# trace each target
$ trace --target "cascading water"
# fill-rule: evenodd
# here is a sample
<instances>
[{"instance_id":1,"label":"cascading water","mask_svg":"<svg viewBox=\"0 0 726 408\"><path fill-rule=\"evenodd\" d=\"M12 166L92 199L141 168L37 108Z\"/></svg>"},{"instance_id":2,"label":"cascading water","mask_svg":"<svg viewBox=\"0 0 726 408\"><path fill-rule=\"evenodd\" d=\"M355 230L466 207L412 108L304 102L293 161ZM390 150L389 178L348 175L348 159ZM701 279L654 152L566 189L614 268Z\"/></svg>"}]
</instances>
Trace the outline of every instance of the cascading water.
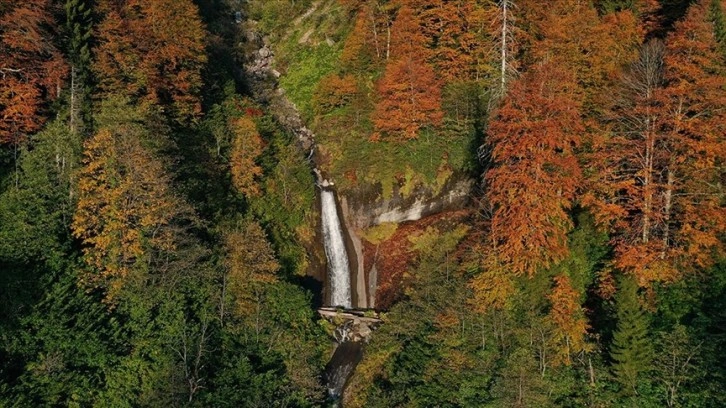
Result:
<instances>
[{"instance_id":1,"label":"cascading water","mask_svg":"<svg viewBox=\"0 0 726 408\"><path fill-rule=\"evenodd\" d=\"M343 236L343 232L337 210L334 192L327 189L322 189L321 194L321 202L322 222L324 241L324 247L328 263L328 267L330 287L330 305L347 308L352 308L352 303L349 262Z\"/></svg>"}]
</instances>

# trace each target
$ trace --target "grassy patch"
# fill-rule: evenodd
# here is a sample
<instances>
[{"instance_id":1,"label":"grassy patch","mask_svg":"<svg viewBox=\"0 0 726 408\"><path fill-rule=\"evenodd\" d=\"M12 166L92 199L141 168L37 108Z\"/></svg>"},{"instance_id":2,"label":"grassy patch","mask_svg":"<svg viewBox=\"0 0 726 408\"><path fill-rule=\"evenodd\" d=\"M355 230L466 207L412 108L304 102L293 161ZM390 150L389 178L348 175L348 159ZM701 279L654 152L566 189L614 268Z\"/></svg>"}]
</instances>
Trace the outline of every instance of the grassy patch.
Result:
<instances>
[{"instance_id":1,"label":"grassy patch","mask_svg":"<svg viewBox=\"0 0 726 408\"><path fill-rule=\"evenodd\" d=\"M289 98L298 108L304 118L308 119L312 118L313 114L312 97L317 85L321 78L334 71L340 51L335 45L329 46L326 42L313 47L301 46L287 67L285 75L281 79L280 84L287 94Z\"/></svg>"}]
</instances>

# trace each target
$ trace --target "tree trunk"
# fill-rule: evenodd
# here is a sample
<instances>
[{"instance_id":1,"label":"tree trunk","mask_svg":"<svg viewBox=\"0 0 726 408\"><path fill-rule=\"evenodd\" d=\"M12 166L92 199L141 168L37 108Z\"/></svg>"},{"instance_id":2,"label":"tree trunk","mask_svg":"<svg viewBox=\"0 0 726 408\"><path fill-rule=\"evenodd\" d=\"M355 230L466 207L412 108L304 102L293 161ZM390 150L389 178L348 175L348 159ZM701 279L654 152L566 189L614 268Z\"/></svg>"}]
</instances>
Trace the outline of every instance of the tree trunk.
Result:
<instances>
[{"instance_id":1,"label":"tree trunk","mask_svg":"<svg viewBox=\"0 0 726 408\"><path fill-rule=\"evenodd\" d=\"M507 54L507 44L508 22L508 10L509 0L501 0L502 16L501 44L501 58L500 65L501 63L500 72L501 77L500 80L500 91L501 95L505 95L504 94L506 83Z\"/></svg>"}]
</instances>

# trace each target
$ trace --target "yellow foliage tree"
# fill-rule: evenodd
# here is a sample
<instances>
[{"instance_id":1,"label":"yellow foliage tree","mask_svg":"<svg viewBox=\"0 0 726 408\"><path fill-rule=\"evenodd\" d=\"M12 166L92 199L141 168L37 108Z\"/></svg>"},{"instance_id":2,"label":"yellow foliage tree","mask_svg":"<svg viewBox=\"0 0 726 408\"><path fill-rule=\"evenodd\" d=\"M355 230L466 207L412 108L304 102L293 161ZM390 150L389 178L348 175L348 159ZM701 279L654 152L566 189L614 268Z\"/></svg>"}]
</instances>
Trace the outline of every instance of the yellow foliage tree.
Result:
<instances>
[{"instance_id":1,"label":"yellow foliage tree","mask_svg":"<svg viewBox=\"0 0 726 408\"><path fill-rule=\"evenodd\" d=\"M72 234L83 242L86 262L93 269L83 276L84 283L92 287L106 289L106 300L112 303L129 279L145 279L151 271L160 271L156 264L163 260L162 254L175 250L175 233L172 221L187 208L175 198L169 189L170 181L160 161L142 146L140 135L142 130L138 124L122 123L102 128L85 144L84 165L79 178L79 199L72 223Z\"/></svg>"},{"instance_id":2,"label":"yellow foliage tree","mask_svg":"<svg viewBox=\"0 0 726 408\"><path fill-rule=\"evenodd\" d=\"M554 339L558 346L558 357L554 363L563 363L567 365L571 364L571 354L585 350L587 347L585 340L585 336L588 326L583 309L580 304L580 295L572 286L571 280L568 275L564 274L554 277L555 285L548 297L551 303L551 308L549 314L549 319L555 324Z\"/></svg>"},{"instance_id":3,"label":"yellow foliage tree","mask_svg":"<svg viewBox=\"0 0 726 408\"><path fill-rule=\"evenodd\" d=\"M233 120L230 126L233 134L233 140L230 161L230 169L233 184L238 191L247 196L258 196L261 192L258 182L258 178L263 175L263 169L255 162L262 153L264 142L257 130L255 123L248 117L243 116Z\"/></svg>"},{"instance_id":4,"label":"yellow foliage tree","mask_svg":"<svg viewBox=\"0 0 726 408\"><path fill-rule=\"evenodd\" d=\"M280 266L275 257L273 249L268 241L265 233L259 224L255 222L248 222L236 230L228 233L225 238L225 244L227 253L226 264L229 275L229 292L234 300L237 313L243 317L259 316L263 296L265 287L278 281L277 272ZM259 333L259 319L255 319L256 327Z\"/></svg>"}]
</instances>

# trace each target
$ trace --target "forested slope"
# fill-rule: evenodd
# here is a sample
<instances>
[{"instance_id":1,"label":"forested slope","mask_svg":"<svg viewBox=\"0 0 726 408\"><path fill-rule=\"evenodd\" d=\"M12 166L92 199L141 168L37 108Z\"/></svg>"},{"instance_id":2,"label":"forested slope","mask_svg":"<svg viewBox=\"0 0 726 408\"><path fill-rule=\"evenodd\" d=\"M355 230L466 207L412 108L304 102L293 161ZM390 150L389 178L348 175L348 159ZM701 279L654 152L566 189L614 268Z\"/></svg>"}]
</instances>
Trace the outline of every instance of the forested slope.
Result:
<instances>
[{"instance_id":1,"label":"forested slope","mask_svg":"<svg viewBox=\"0 0 726 408\"><path fill-rule=\"evenodd\" d=\"M446 195L456 179L474 180L467 206L409 222L368 223L358 231L366 280L377 269L376 302L383 322L372 335L341 402L347 407L576 407L724 407L726 296L724 162L726 155L726 2L719 0L498 0L0 0L0 2L0 406L251 406L323 406L328 404L323 371L333 349L333 325L315 313L326 294L314 166L334 182L340 199L363 207ZM269 72L315 136L315 152L303 151L276 109L243 69L262 42L275 59Z\"/></svg>"}]
</instances>

